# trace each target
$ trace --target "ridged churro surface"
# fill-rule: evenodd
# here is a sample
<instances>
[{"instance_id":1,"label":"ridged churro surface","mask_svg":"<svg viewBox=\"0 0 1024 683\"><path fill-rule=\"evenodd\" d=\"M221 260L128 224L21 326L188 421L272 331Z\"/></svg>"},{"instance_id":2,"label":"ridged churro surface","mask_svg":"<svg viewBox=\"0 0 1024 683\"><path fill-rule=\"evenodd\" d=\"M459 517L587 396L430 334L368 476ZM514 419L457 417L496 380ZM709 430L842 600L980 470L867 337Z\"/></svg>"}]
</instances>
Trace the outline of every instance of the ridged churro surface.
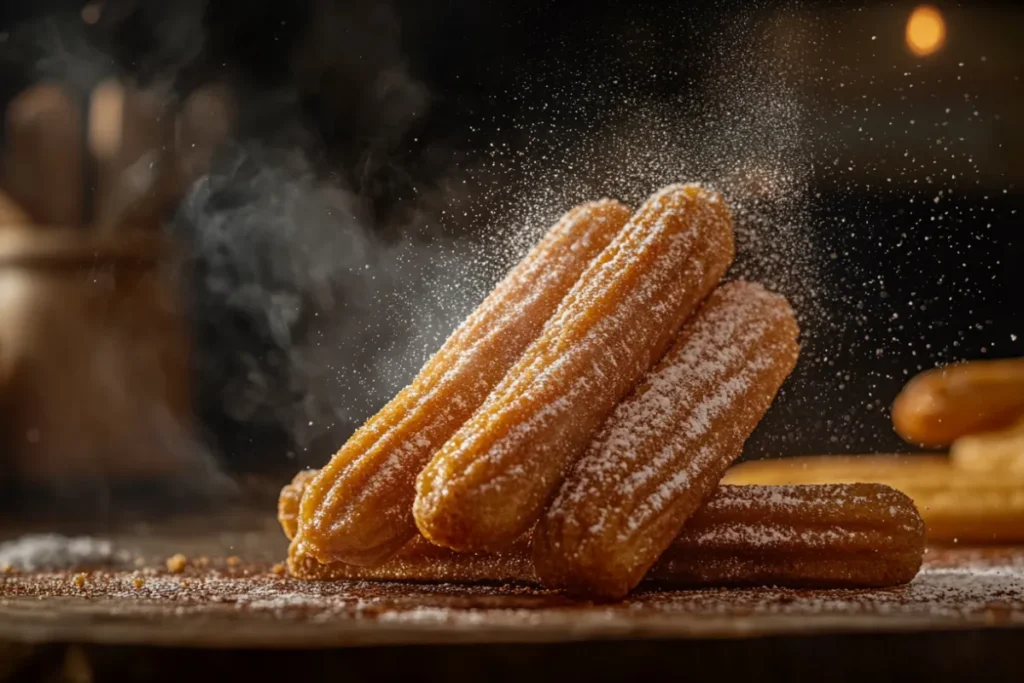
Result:
<instances>
[{"instance_id":1,"label":"ridged churro surface","mask_svg":"<svg viewBox=\"0 0 1024 683\"><path fill-rule=\"evenodd\" d=\"M869 455L865 456L814 456L749 462L732 467L722 481L728 485L763 485L871 482L888 485L905 493L913 500L924 520L929 541L940 543L1007 543L1024 541L1024 476L1008 472L978 472L960 469L943 456L915 456Z\"/></svg>"},{"instance_id":2,"label":"ridged churro surface","mask_svg":"<svg viewBox=\"0 0 1024 683\"><path fill-rule=\"evenodd\" d=\"M879 484L842 484L811 486L739 487L723 486L687 521L682 533L650 571L646 578L686 584L713 585L773 585L803 587L850 587L889 586L910 582L921 567L925 542L924 525L911 499L894 489Z\"/></svg>"},{"instance_id":3,"label":"ridged churro surface","mask_svg":"<svg viewBox=\"0 0 1024 683\"><path fill-rule=\"evenodd\" d=\"M414 512L418 528L431 542L458 550L499 550L530 529L557 488L569 464L581 454L603 420L662 355L684 321L715 286L734 258L731 216L721 196L695 185L667 187L647 201L604 252L590 265L542 332L474 415L437 453L418 478Z\"/></svg>"},{"instance_id":4,"label":"ridged churro surface","mask_svg":"<svg viewBox=\"0 0 1024 683\"><path fill-rule=\"evenodd\" d=\"M1009 426L1024 415L1024 358L988 361L972 361L938 368L921 373L908 382L893 404L892 416L895 429L903 438L912 443L935 447L947 446L962 436L1002 429Z\"/></svg>"},{"instance_id":5,"label":"ridged churro surface","mask_svg":"<svg viewBox=\"0 0 1024 683\"><path fill-rule=\"evenodd\" d=\"M618 406L568 477L535 531L533 550L536 568L545 584L581 593L620 598L635 586L677 535L686 520L713 491L728 467L742 453L742 448L796 363L798 327L792 310L784 298L752 283L734 282L719 287L685 326L672 348L635 391Z\"/></svg>"},{"instance_id":6,"label":"ridged churro surface","mask_svg":"<svg viewBox=\"0 0 1024 683\"><path fill-rule=\"evenodd\" d=\"M423 368L415 380L354 434L308 487L301 505L299 533L307 550L321 560L371 565L383 562L417 533L411 513L415 478L428 460L473 413L540 331L589 264L612 240L629 219L629 211L619 202L607 200L579 206L561 219L464 322Z\"/></svg>"},{"instance_id":7,"label":"ridged churro surface","mask_svg":"<svg viewBox=\"0 0 1024 683\"><path fill-rule=\"evenodd\" d=\"M278 502L278 520L286 536L290 540L294 539L297 534L298 528L301 498L309 482L318 474L320 470L308 469L297 473L289 483L282 488Z\"/></svg>"},{"instance_id":8,"label":"ridged churro surface","mask_svg":"<svg viewBox=\"0 0 1024 683\"><path fill-rule=\"evenodd\" d=\"M897 585L911 580L920 566L923 550L923 527L916 511L907 497L885 486L871 484L793 487L719 487L708 502L695 513L683 531L648 573L646 579L678 585L748 585L860 587ZM293 544L289 556L289 568L294 577L314 581L362 579L420 582L495 583L513 582L538 583L525 536L500 553L459 553L433 545L421 537L414 538L388 562L372 569L337 563L322 565Z\"/></svg>"},{"instance_id":9,"label":"ridged churro surface","mask_svg":"<svg viewBox=\"0 0 1024 683\"><path fill-rule=\"evenodd\" d=\"M505 550L497 553L463 553L433 545L421 536L415 536L387 562L375 567L360 567L343 563L322 564L302 550L301 544L293 544L289 547L288 566L290 573L297 578L313 581L326 581L360 579L418 582L489 583L517 582L537 584L528 550L528 542L518 541Z\"/></svg>"}]
</instances>

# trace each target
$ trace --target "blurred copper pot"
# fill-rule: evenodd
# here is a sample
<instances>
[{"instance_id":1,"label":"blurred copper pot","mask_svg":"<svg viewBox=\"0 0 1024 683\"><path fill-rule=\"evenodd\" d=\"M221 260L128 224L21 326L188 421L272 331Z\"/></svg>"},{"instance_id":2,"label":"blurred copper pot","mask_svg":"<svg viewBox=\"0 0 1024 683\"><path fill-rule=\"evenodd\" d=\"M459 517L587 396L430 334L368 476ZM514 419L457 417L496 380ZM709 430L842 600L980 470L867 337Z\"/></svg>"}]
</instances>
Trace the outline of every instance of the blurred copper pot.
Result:
<instances>
[{"instance_id":1,"label":"blurred copper pot","mask_svg":"<svg viewBox=\"0 0 1024 683\"><path fill-rule=\"evenodd\" d=\"M73 487L87 481L116 482L186 478L205 466L205 453L193 442L190 415L189 342L177 292L161 268L170 254L169 245L158 235L148 231L107 241L77 229L57 229L42 231L0 231L0 441L3 476L30 485Z\"/></svg>"},{"instance_id":2,"label":"blurred copper pot","mask_svg":"<svg viewBox=\"0 0 1024 683\"><path fill-rule=\"evenodd\" d=\"M164 210L208 164L217 144L227 133L234 115L230 93L214 84L197 89L176 107L162 90L142 90L133 84L110 81L98 85L85 103L57 83L38 83L15 96L4 116L6 135L1 166L4 191L0 193L0 477L27 489L61 489L73 493L126 484L134 492L146 481L173 492L209 492L217 481L204 450L193 437L190 404L189 341L180 298L164 267L173 261L172 247L157 232Z\"/></svg>"}]
</instances>

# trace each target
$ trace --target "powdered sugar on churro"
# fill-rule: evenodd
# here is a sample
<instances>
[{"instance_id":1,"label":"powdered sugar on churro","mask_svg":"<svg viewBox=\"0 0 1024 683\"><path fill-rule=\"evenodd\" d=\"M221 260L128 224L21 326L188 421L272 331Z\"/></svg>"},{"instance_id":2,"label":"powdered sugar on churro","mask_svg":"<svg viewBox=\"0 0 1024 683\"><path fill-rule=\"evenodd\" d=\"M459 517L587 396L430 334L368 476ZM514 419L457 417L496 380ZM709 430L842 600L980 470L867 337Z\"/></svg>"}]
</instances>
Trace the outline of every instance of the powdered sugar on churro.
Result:
<instances>
[{"instance_id":1,"label":"powdered sugar on churro","mask_svg":"<svg viewBox=\"0 0 1024 683\"><path fill-rule=\"evenodd\" d=\"M717 196L696 186L670 186L652 197L601 255L594 261L562 303L541 334L474 415L444 447L420 476L415 511L420 529L434 541L464 549L469 548L431 525L436 521L450 528L453 515L465 517L464 524L508 528L504 534L517 535L532 521L562 476L564 465L576 457L609 411L661 354L686 317L726 269L732 257L732 233L727 211ZM484 515L482 496L492 496L499 491L510 503L491 520L467 519Z\"/></svg>"},{"instance_id":2,"label":"powdered sugar on churro","mask_svg":"<svg viewBox=\"0 0 1024 683\"><path fill-rule=\"evenodd\" d=\"M546 327L546 331L564 333L589 328L588 333L573 340L556 338L526 357L499 385L482 408L482 412L506 400L506 394L518 394L533 387L545 388L561 380L571 366L578 365L580 356L594 353L596 347L615 344L622 350L629 350L639 330L626 328L630 313L642 307L656 313L650 327L664 326L669 302L654 296L667 281L679 279L678 268L683 263L699 279L702 263L686 263L686 257L694 248L697 231L666 235L670 212L652 223L647 223L649 212L635 218L570 293ZM598 361L591 365L589 374L570 375L572 384L555 400L543 405L527 420L513 427L505 438L495 443L489 453L489 460L500 461L525 434L535 433L576 404L576 397L593 382L609 380L610 375L635 369L619 367L617 355L609 354L610 367L603 367ZM633 289L609 311L592 323L588 323L587 303L599 299L610 282L622 277L659 248L664 249L663 254L650 269L649 279L644 285ZM680 186L669 186L651 198L650 207L660 207L666 196L678 191ZM640 239L636 249L623 248L622 243ZM474 433L465 434L463 445L473 444ZM649 359L640 359L634 365L646 363Z\"/></svg>"},{"instance_id":3,"label":"powdered sugar on churro","mask_svg":"<svg viewBox=\"0 0 1024 683\"><path fill-rule=\"evenodd\" d=\"M885 486L870 484L843 484L810 486L722 486L685 526L677 544L704 549L733 549L744 552L754 549L777 549L795 558L801 553L820 551L822 558L833 557L839 552L911 552L923 545L924 533L923 524L911 500L900 492Z\"/></svg>"},{"instance_id":4,"label":"powdered sugar on churro","mask_svg":"<svg viewBox=\"0 0 1024 683\"><path fill-rule=\"evenodd\" d=\"M849 521L901 518L913 505L911 499L903 493L887 486L874 484L817 484L815 485L739 486L727 485L719 486L715 494L701 509L701 514L707 516L738 514L755 507L764 510L775 519L782 521L814 521L836 510L842 510Z\"/></svg>"},{"instance_id":5,"label":"powdered sugar on churro","mask_svg":"<svg viewBox=\"0 0 1024 683\"><path fill-rule=\"evenodd\" d=\"M601 212L609 202L603 201L582 206L551 230L553 234L566 233L570 223L589 224L594 228L584 232L565 249L552 250L547 244L541 244L537 251L547 248L550 257L543 259L527 256L519 267L513 269L499 288L509 289L522 288L524 295L519 302L500 289L490 297L457 328L432 360L439 360L437 368L425 367L424 372L434 370L435 376L419 377L410 388L410 413L426 410L432 413L419 430L405 430L408 413L395 420L375 419L382 430L375 444L391 450L391 454L366 483L365 493L371 495L383 489L410 486L410 457L420 463L446 440L454 428L447 416L453 406L460 413L474 410L494 385L472 372L473 365L482 363L510 365L524 346L537 334L544 321L531 313L539 307L544 308L543 298L551 298L552 291L565 290L565 272L581 272L586 260L580 263L580 254L596 254L611 236L603 227L611 218ZM352 492L348 491L350 503L333 522L334 527L347 523L362 512ZM397 506L391 513L407 517L408 510ZM444 393L448 398L442 404L431 400ZM357 455L350 468L358 465L364 459ZM502 341L498 348L494 343L498 337ZM332 503L328 493L327 506ZM501 358L493 357L497 350Z\"/></svg>"},{"instance_id":6,"label":"powdered sugar on churro","mask_svg":"<svg viewBox=\"0 0 1024 683\"><path fill-rule=\"evenodd\" d=\"M715 295L716 304L695 319L679 343L647 378L633 397L618 406L574 474L580 485L567 485L553 505L551 515L571 518L595 488L614 486L616 496L631 502L629 509L604 505L590 527L592 533L601 533L609 517L623 520L623 534L632 534L662 512L693 479L721 457L713 439L700 445L712 426L744 396L779 356L786 358L785 343L793 344L792 338L765 347L767 332L792 315L783 300L757 285L744 284L725 287ZM726 424L723 429L734 429L736 425Z\"/></svg>"},{"instance_id":7,"label":"powdered sugar on churro","mask_svg":"<svg viewBox=\"0 0 1024 683\"><path fill-rule=\"evenodd\" d=\"M422 369L416 380L357 432L310 485L302 503L302 536L321 558L370 564L384 560L416 533L410 514L416 476L430 456L466 421L523 351L532 342L593 257L607 245L626 222L630 211L617 202L606 200L581 206L567 214L465 321Z\"/></svg>"},{"instance_id":8,"label":"powdered sugar on churro","mask_svg":"<svg viewBox=\"0 0 1024 683\"><path fill-rule=\"evenodd\" d=\"M816 579L825 583L818 567L826 566L834 582L844 585L879 585L885 576L895 584L908 579L916 569L924 537L923 524L910 499L899 491L876 483L802 486L720 486L693 516L649 573L657 581L708 584L723 574L733 580L771 579L796 586ZM529 553L529 533L499 553L459 553L433 545L421 537L413 539L388 562L379 567L363 568L337 563L324 566L294 546L289 553L289 566L295 577L311 580L373 579L424 582L451 581L467 583L512 581L538 584ZM876 558L881 551L890 555L889 566L875 565L848 566L845 561L853 554ZM904 570L902 575L892 575L893 562ZM798 568L791 563L796 560L806 563Z\"/></svg>"},{"instance_id":9,"label":"powdered sugar on churro","mask_svg":"<svg viewBox=\"0 0 1024 683\"><path fill-rule=\"evenodd\" d=\"M748 550L770 547L791 545L795 543L813 547L820 547L842 543L844 548L854 545L869 550L879 550L879 546L867 545L875 540L873 534L839 528L810 529L794 526L770 524L751 524L740 528L718 529L699 532L687 537L696 547L732 545Z\"/></svg>"},{"instance_id":10,"label":"powdered sugar on churro","mask_svg":"<svg viewBox=\"0 0 1024 683\"><path fill-rule=\"evenodd\" d=\"M631 395L618 405L566 481L536 531L533 555L541 577L552 585L610 596L623 595L637 583L717 484L725 470L740 454L746 439L754 429L797 360L797 326L788 302L756 285L735 281L716 290L695 316L689 320L673 347Z\"/></svg>"}]
</instances>

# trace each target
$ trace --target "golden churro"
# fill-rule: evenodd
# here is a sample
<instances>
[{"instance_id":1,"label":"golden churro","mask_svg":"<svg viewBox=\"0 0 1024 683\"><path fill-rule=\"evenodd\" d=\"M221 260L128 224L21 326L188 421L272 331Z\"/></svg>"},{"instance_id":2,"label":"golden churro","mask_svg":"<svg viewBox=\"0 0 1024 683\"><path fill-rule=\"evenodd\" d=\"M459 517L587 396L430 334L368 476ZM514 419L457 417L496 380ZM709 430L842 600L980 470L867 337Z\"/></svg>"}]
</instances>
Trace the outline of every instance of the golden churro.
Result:
<instances>
[{"instance_id":1,"label":"golden churro","mask_svg":"<svg viewBox=\"0 0 1024 683\"><path fill-rule=\"evenodd\" d=\"M578 206L553 227L544 239L516 266L427 363L413 382L354 434L308 487L301 504L299 534L308 551L323 561L340 561L362 565L380 564L417 533L411 513L415 478L428 460L471 415L537 335L590 262L613 238L628 221L629 211L619 202L607 200Z\"/></svg>"},{"instance_id":2,"label":"golden churro","mask_svg":"<svg viewBox=\"0 0 1024 683\"><path fill-rule=\"evenodd\" d=\"M870 456L813 456L749 462L732 467L723 479L723 483L737 485L821 484L826 483L873 482L888 485L904 492L915 502L925 523L929 540L933 542L968 542L983 543L1024 541L1024 478L1003 472L993 473L966 471L958 468L943 456L907 456L874 455Z\"/></svg>"},{"instance_id":3,"label":"golden churro","mask_svg":"<svg viewBox=\"0 0 1024 683\"><path fill-rule=\"evenodd\" d=\"M567 468L584 450L596 429L667 348L679 328L721 278L734 255L731 216L721 196L695 185L668 187L650 198L600 256L591 264L538 337L474 415L438 452L418 477L414 514L421 533L434 543L458 550L499 550L530 529L560 483Z\"/></svg>"},{"instance_id":4,"label":"golden churro","mask_svg":"<svg viewBox=\"0 0 1024 683\"><path fill-rule=\"evenodd\" d=\"M699 509L647 575L646 580L675 585L769 585L799 587L875 587L896 585L910 581L920 568L924 542L923 525L909 498L887 487L871 484L793 487L719 487L708 502ZM419 582L502 583L507 582L538 583L525 536L499 553L460 553L433 545L421 537L414 538L388 562L372 569L337 563L322 565L294 544L289 554L289 570L297 578L314 581L349 580L381 580Z\"/></svg>"},{"instance_id":5,"label":"golden churro","mask_svg":"<svg viewBox=\"0 0 1024 683\"><path fill-rule=\"evenodd\" d=\"M944 483L950 480L951 468L946 456L930 455L912 456L877 454L873 455L840 455L806 456L750 461L738 464L730 468L722 480L724 484L741 485L798 485L832 483L877 482L881 483L896 482L902 484L909 482L926 483Z\"/></svg>"},{"instance_id":6,"label":"golden churro","mask_svg":"<svg viewBox=\"0 0 1024 683\"><path fill-rule=\"evenodd\" d=\"M968 436L957 439L950 448L950 459L954 466L965 471L995 473L1007 473L1024 478L1024 419L1022 419L1007 429Z\"/></svg>"},{"instance_id":7,"label":"golden churro","mask_svg":"<svg viewBox=\"0 0 1024 683\"><path fill-rule=\"evenodd\" d=\"M925 527L911 499L897 490L879 484L839 484L812 486L740 487L720 486L709 500L688 520L681 533L648 574L647 578L690 584L713 585L774 585L800 587L892 586L911 581L921 567L925 543Z\"/></svg>"},{"instance_id":8,"label":"golden churro","mask_svg":"<svg viewBox=\"0 0 1024 683\"><path fill-rule=\"evenodd\" d=\"M635 391L617 407L568 477L535 531L532 557L545 585L607 597L622 597L633 588L678 534L687 519L713 491L728 467L741 454L744 444L768 408L798 359L798 326L787 300L755 284L734 282L719 287L684 328L672 348Z\"/></svg>"},{"instance_id":9,"label":"golden churro","mask_svg":"<svg viewBox=\"0 0 1024 683\"><path fill-rule=\"evenodd\" d=\"M320 470L309 469L298 472L289 483L283 487L279 496L278 505L278 520L286 536L290 540L294 539L298 530L301 498L311 480L318 474Z\"/></svg>"},{"instance_id":10,"label":"golden churro","mask_svg":"<svg viewBox=\"0 0 1024 683\"><path fill-rule=\"evenodd\" d=\"M972 361L934 369L917 375L906 385L893 404L892 415L895 431L908 442L933 447L946 447L962 436L1005 429L1024 415L1024 358L988 361Z\"/></svg>"},{"instance_id":11,"label":"golden churro","mask_svg":"<svg viewBox=\"0 0 1024 683\"><path fill-rule=\"evenodd\" d=\"M421 536L416 536L384 564L373 567L361 567L338 562L322 564L303 551L301 544L291 544L287 561L289 572L297 578L310 581L363 580L404 581L408 582L499 583L514 582L537 583L529 553L527 540L518 541L503 551L492 553L458 552L432 544Z\"/></svg>"}]
</instances>

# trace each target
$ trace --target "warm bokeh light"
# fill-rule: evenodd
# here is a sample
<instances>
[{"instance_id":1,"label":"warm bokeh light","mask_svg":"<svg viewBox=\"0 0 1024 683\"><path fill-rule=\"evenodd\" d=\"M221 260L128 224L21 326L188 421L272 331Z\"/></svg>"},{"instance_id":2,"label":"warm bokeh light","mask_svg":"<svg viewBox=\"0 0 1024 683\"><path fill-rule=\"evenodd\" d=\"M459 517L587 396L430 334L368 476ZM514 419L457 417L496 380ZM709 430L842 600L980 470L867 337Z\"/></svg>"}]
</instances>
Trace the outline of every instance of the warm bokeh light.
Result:
<instances>
[{"instance_id":1,"label":"warm bokeh light","mask_svg":"<svg viewBox=\"0 0 1024 683\"><path fill-rule=\"evenodd\" d=\"M81 16L83 21L89 25L93 25L97 23L101 17L102 11L102 3L99 2L87 4L81 11Z\"/></svg>"},{"instance_id":2,"label":"warm bokeh light","mask_svg":"<svg viewBox=\"0 0 1024 683\"><path fill-rule=\"evenodd\" d=\"M912 12L907 23L906 32L906 42L909 49L917 56L925 56L935 53L943 46L946 36L946 25L942 14L934 7L927 5L920 5Z\"/></svg>"}]
</instances>

